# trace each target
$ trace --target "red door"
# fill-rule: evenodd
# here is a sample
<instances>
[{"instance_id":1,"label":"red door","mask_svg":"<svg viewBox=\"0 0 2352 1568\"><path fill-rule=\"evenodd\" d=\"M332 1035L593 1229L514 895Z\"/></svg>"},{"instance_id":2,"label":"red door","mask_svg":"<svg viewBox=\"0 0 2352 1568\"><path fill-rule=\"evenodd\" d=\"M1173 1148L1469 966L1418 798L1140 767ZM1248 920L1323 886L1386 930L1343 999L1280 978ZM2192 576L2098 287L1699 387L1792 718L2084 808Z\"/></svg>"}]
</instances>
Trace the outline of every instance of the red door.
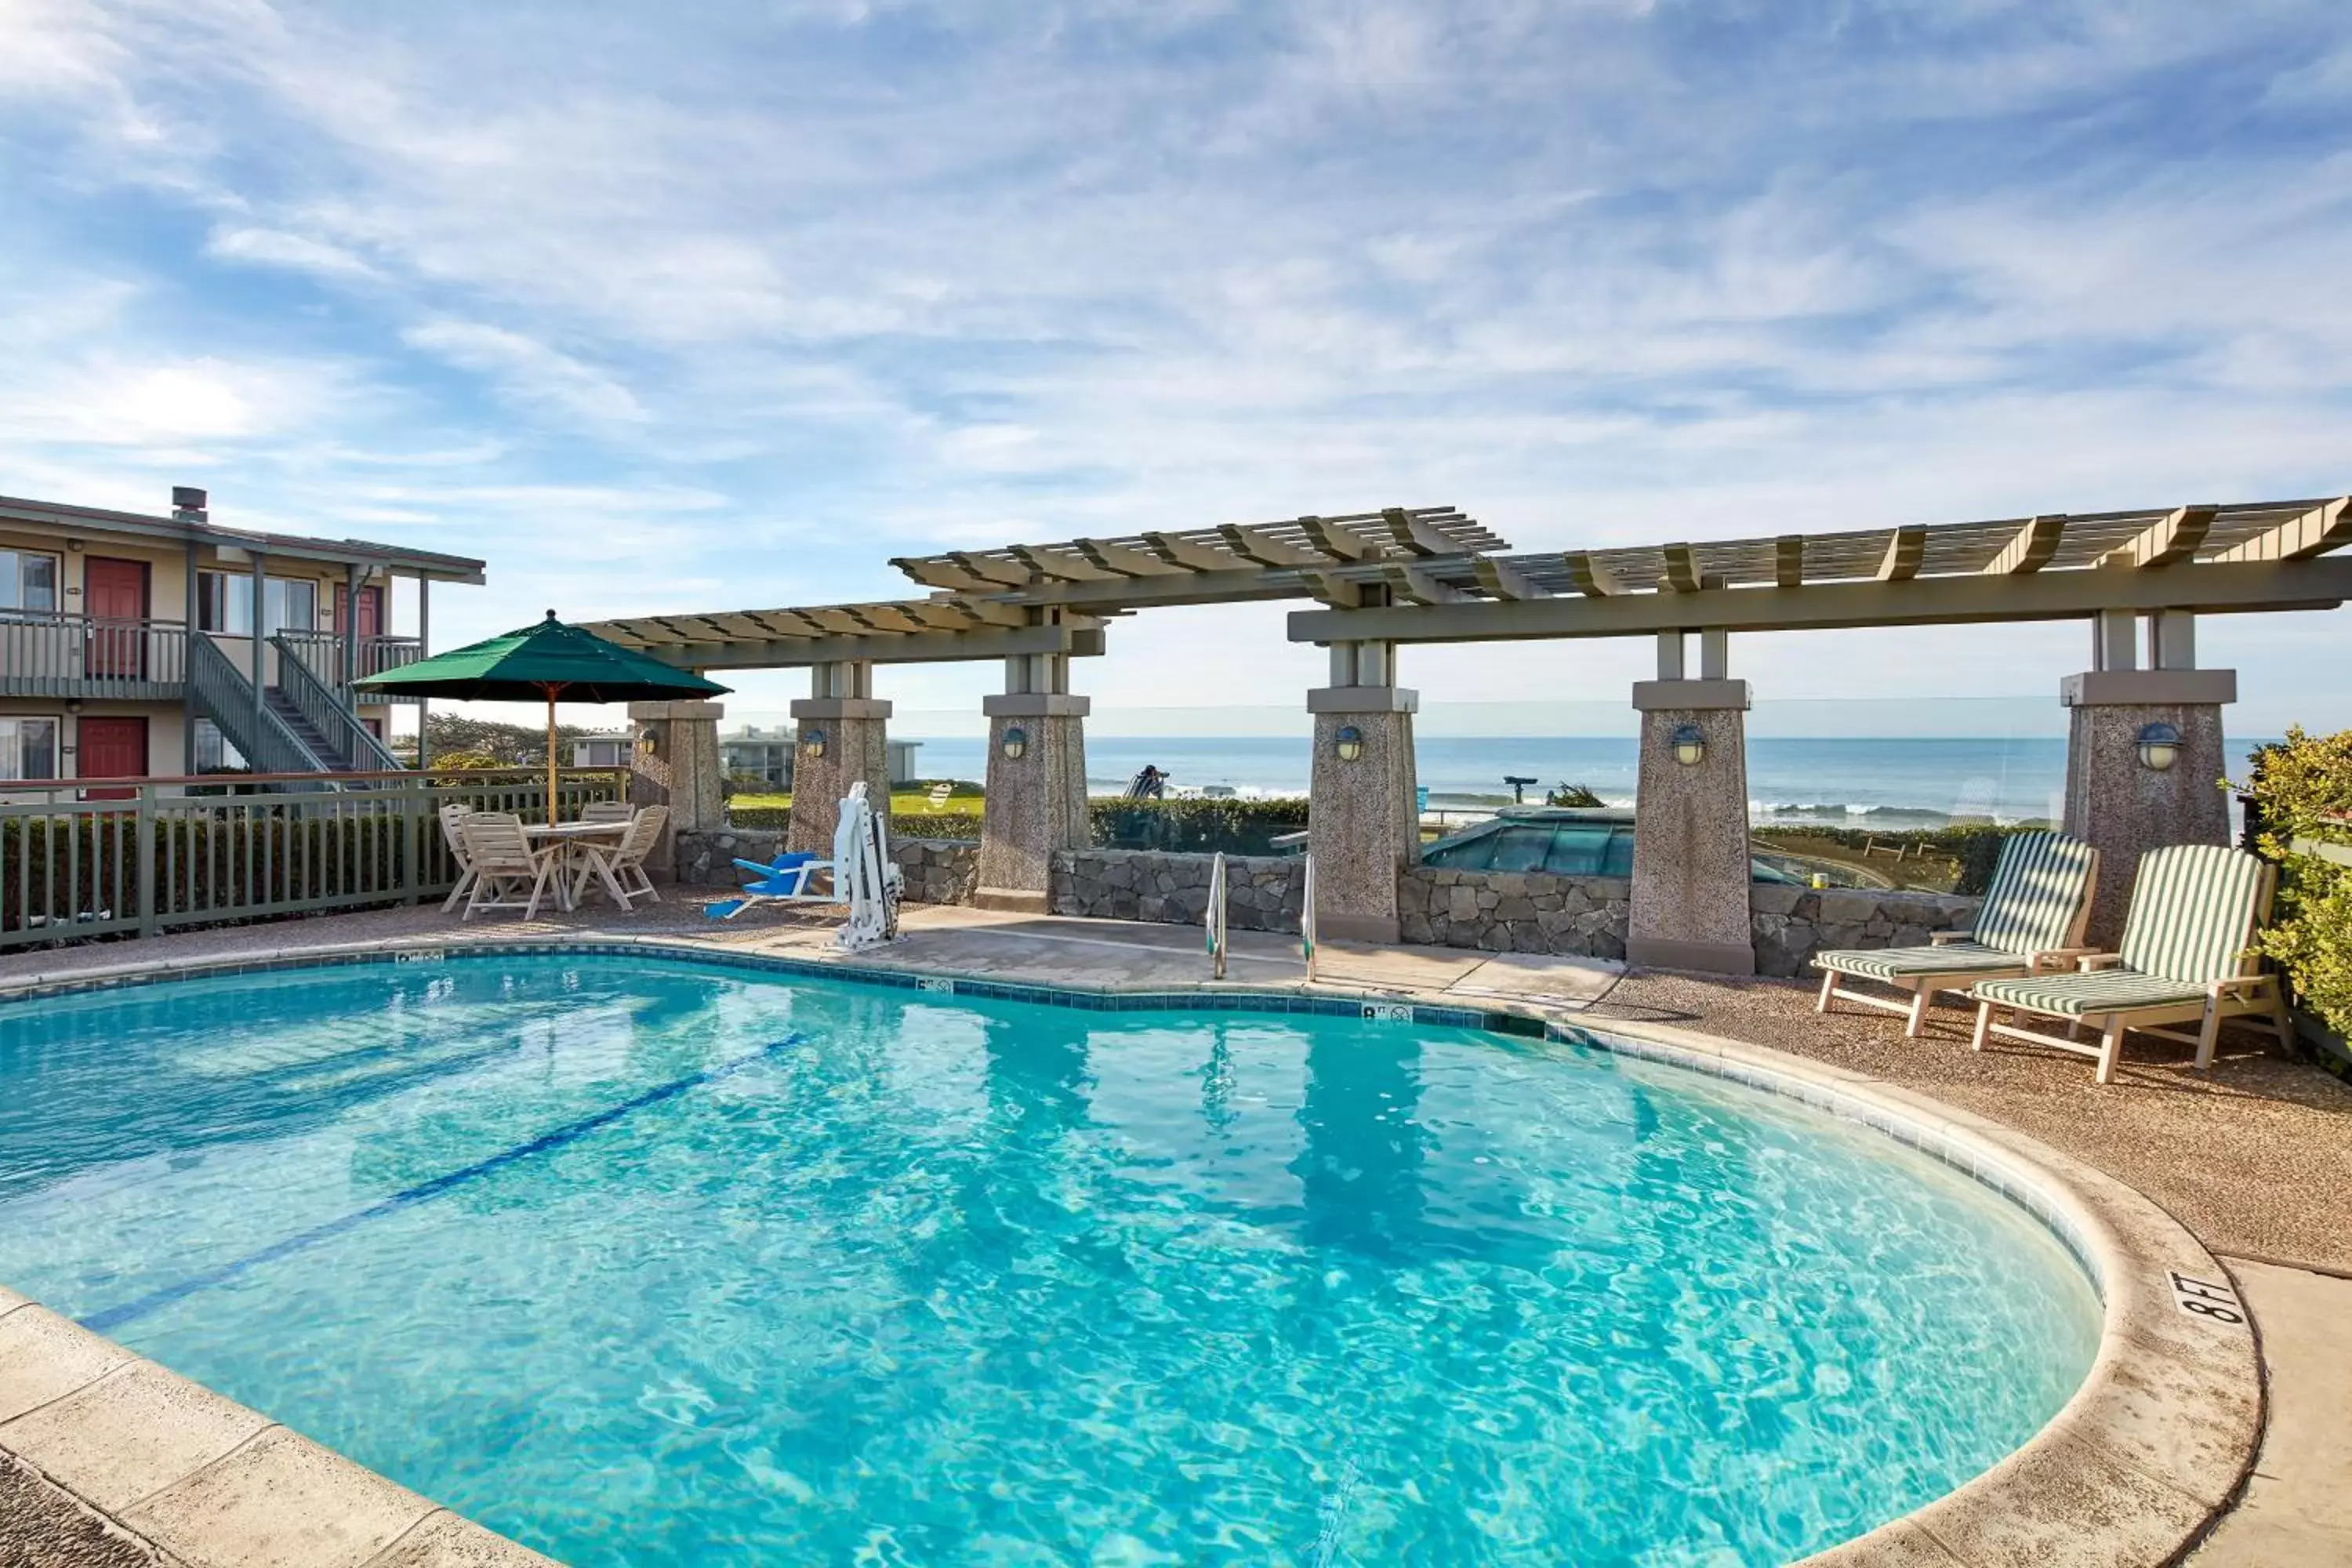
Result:
<instances>
[{"instance_id":1,"label":"red door","mask_svg":"<svg viewBox=\"0 0 2352 1568\"><path fill-rule=\"evenodd\" d=\"M371 641L382 635L382 587L369 586L362 589L359 595L356 633L360 645L356 670L361 677L381 672L375 668ZM335 589L334 624L338 632L345 636L353 635L349 584L338 584Z\"/></svg>"},{"instance_id":2,"label":"red door","mask_svg":"<svg viewBox=\"0 0 2352 1568\"><path fill-rule=\"evenodd\" d=\"M79 721L76 774L83 778L145 778L148 772L148 721L142 717L83 717ZM129 789L86 790L86 799L128 798L133 793Z\"/></svg>"},{"instance_id":3,"label":"red door","mask_svg":"<svg viewBox=\"0 0 2352 1568\"><path fill-rule=\"evenodd\" d=\"M94 556L86 560L84 574L84 612L90 619L86 670L87 675L137 679L144 677L145 620L149 612L149 570L147 563Z\"/></svg>"}]
</instances>

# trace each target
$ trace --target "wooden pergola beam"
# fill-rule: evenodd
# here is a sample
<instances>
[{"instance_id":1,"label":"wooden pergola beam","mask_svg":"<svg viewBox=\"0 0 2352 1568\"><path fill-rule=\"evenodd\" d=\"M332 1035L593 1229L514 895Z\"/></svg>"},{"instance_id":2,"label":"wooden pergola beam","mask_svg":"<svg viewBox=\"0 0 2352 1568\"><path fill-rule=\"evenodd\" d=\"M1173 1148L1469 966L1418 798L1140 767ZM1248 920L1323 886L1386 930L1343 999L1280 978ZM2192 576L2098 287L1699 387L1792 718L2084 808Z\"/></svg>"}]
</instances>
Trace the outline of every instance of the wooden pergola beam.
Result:
<instances>
[{"instance_id":1,"label":"wooden pergola beam","mask_svg":"<svg viewBox=\"0 0 2352 1568\"><path fill-rule=\"evenodd\" d=\"M1775 585L1780 588L1795 588L1802 585L1804 568L1804 536L1798 534L1783 534L1775 540Z\"/></svg>"},{"instance_id":2,"label":"wooden pergola beam","mask_svg":"<svg viewBox=\"0 0 2352 1568\"><path fill-rule=\"evenodd\" d=\"M1250 563L1173 534L1163 532L1147 532L1141 536L1148 546L1169 564L1194 572L1222 572L1248 567Z\"/></svg>"},{"instance_id":3,"label":"wooden pergola beam","mask_svg":"<svg viewBox=\"0 0 2352 1568\"><path fill-rule=\"evenodd\" d=\"M1373 553L1372 547L1362 538L1321 517L1309 515L1297 519L1297 525L1315 550L1334 560L1357 561L1367 559Z\"/></svg>"},{"instance_id":4,"label":"wooden pergola beam","mask_svg":"<svg viewBox=\"0 0 2352 1568\"><path fill-rule=\"evenodd\" d=\"M1624 588L1591 551L1570 551L1563 553L1562 565L1576 594L1591 597L1603 597L1625 592Z\"/></svg>"},{"instance_id":5,"label":"wooden pergola beam","mask_svg":"<svg viewBox=\"0 0 2352 1568\"><path fill-rule=\"evenodd\" d=\"M1417 567L1391 563L1381 567L1381 579L1388 586L1392 601L1401 600L1417 605L1447 605L1469 602L1469 596L1435 580Z\"/></svg>"},{"instance_id":6,"label":"wooden pergola beam","mask_svg":"<svg viewBox=\"0 0 2352 1568\"><path fill-rule=\"evenodd\" d=\"M1300 580L1316 600L1332 608L1351 609L1359 607L1363 601L1360 585L1329 572L1307 570L1299 574Z\"/></svg>"},{"instance_id":7,"label":"wooden pergola beam","mask_svg":"<svg viewBox=\"0 0 2352 1568\"><path fill-rule=\"evenodd\" d=\"M1664 566L1661 581L1663 586L1675 593L1696 593L1702 587L1694 547L1685 542L1661 545L1660 550Z\"/></svg>"},{"instance_id":8,"label":"wooden pergola beam","mask_svg":"<svg viewBox=\"0 0 2352 1568\"><path fill-rule=\"evenodd\" d=\"M2044 514L2028 520L2008 543L1983 570L1987 574L2000 575L2030 574L2042 570L2054 557L2063 540L2067 520L2064 514Z\"/></svg>"},{"instance_id":9,"label":"wooden pergola beam","mask_svg":"<svg viewBox=\"0 0 2352 1568\"><path fill-rule=\"evenodd\" d=\"M1171 564L1149 552L1114 542L1088 538L1073 541L1073 547L1093 563L1108 573L1129 579L1181 574L1185 569Z\"/></svg>"},{"instance_id":10,"label":"wooden pergola beam","mask_svg":"<svg viewBox=\"0 0 2352 1568\"><path fill-rule=\"evenodd\" d=\"M889 562L912 580L926 586L950 591L988 591L1003 585L961 568L932 558L893 557Z\"/></svg>"},{"instance_id":11,"label":"wooden pergola beam","mask_svg":"<svg viewBox=\"0 0 2352 1568\"><path fill-rule=\"evenodd\" d=\"M1875 575L1880 582L1900 582L1916 578L1924 556L1927 539L1927 529L1918 525L1906 525L1896 529L1890 539L1887 549Z\"/></svg>"},{"instance_id":12,"label":"wooden pergola beam","mask_svg":"<svg viewBox=\"0 0 2352 1568\"><path fill-rule=\"evenodd\" d=\"M1463 548L1436 530L1400 507L1382 509L1381 517L1393 544L1407 554L1423 557L1464 553Z\"/></svg>"},{"instance_id":13,"label":"wooden pergola beam","mask_svg":"<svg viewBox=\"0 0 2352 1568\"><path fill-rule=\"evenodd\" d=\"M1494 557L1479 556L1473 560L1473 573L1482 589L1493 599L1507 601L1546 597L1548 593L1510 565Z\"/></svg>"},{"instance_id":14,"label":"wooden pergola beam","mask_svg":"<svg viewBox=\"0 0 2352 1568\"><path fill-rule=\"evenodd\" d=\"M2219 509L2212 506L2187 506L2176 510L2127 543L2103 555L2097 565L2138 568L2163 567L2192 557L2209 531Z\"/></svg>"},{"instance_id":15,"label":"wooden pergola beam","mask_svg":"<svg viewBox=\"0 0 2352 1568\"><path fill-rule=\"evenodd\" d=\"M1001 587L1023 587L1031 581L1031 574L1024 565L990 560L964 552L948 552L947 559L982 584Z\"/></svg>"},{"instance_id":16,"label":"wooden pergola beam","mask_svg":"<svg viewBox=\"0 0 2352 1568\"><path fill-rule=\"evenodd\" d=\"M1062 581L1102 581L1124 575L1105 570L1086 560L1055 555L1037 547L1016 545L1008 547L1009 552L1036 577Z\"/></svg>"},{"instance_id":17,"label":"wooden pergola beam","mask_svg":"<svg viewBox=\"0 0 2352 1568\"><path fill-rule=\"evenodd\" d=\"M1215 530L1229 550L1243 560L1265 567L1282 569L1309 568L1331 564L1331 558L1285 543L1251 527L1228 524Z\"/></svg>"},{"instance_id":18,"label":"wooden pergola beam","mask_svg":"<svg viewBox=\"0 0 2352 1568\"><path fill-rule=\"evenodd\" d=\"M2305 560L2352 542L2352 496L2332 500L2214 555L2207 564L2243 562Z\"/></svg>"}]
</instances>

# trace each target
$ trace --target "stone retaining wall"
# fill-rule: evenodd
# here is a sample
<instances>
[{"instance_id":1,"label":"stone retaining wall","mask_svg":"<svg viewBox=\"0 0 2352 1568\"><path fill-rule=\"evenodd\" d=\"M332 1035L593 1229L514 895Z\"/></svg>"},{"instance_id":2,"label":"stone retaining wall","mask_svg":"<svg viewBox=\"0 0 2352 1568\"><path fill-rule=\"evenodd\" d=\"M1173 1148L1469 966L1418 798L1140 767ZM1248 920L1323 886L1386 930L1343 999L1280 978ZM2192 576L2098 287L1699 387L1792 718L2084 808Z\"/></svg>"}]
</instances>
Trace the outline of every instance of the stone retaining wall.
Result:
<instances>
[{"instance_id":1,"label":"stone retaining wall","mask_svg":"<svg viewBox=\"0 0 2352 1568\"><path fill-rule=\"evenodd\" d=\"M1049 907L1054 914L1167 923L1201 924L1208 905L1213 855L1097 848L1055 851L1052 860ZM1303 900L1303 860L1295 858L1227 856L1229 921L1232 929L1297 932Z\"/></svg>"},{"instance_id":2,"label":"stone retaining wall","mask_svg":"<svg viewBox=\"0 0 2352 1568\"><path fill-rule=\"evenodd\" d=\"M1399 876L1400 919L1403 942L1503 952L1522 952L1622 959L1630 914L1630 883L1627 879L1461 870L1423 865L1406 868Z\"/></svg>"},{"instance_id":3,"label":"stone retaining wall","mask_svg":"<svg viewBox=\"0 0 2352 1568\"><path fill-rule=\"evenodd\" d=\"M1981 900L1925 893L1862 889L1816 889L1759 882L1751 889L1751 924L1759 974L1790 977L1803 973L1813 952L1827 950L1925 945L1934 931L1972 929Z\"/></svg>"},{"instance_id":4,"label":"stone retaining wall","mask_svg":"<svg viewBox=\"0 0 2352 1568\"><path fill-rule=\"evenodd\" d=\"M893 837L889 851L906 878L905 900L911 903L970 903L977 880L979 845L974 840ZM677 834L677 880L683 885L726 888L739 887L741 878L732 862L736 858L762 862L772 861L781 851L786 836L782 829L730 828Z\"/></svg>"}]
</instances>

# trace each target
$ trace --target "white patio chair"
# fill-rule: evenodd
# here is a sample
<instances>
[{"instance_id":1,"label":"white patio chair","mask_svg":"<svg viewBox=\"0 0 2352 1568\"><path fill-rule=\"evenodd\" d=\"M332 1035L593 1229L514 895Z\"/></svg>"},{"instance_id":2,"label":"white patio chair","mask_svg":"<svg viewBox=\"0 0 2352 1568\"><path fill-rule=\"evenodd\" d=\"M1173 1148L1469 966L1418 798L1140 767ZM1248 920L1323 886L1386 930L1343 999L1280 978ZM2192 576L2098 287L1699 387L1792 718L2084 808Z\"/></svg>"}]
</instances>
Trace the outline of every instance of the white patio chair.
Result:
<instances>
[{"instance_id":1,"label":"white patio chair","mask_svg":"<svg viewBox=\"0 0 2352 1568\"><path fill-rule=\"evenodd\" d=\"M668 807L656 805L636 811L617 845L601 845L592 839L580 839L576 845L583 860L572 891L574 904L592 879L600 881L617 908L631 910L638 898L658 902L660 898L644 866L667 824Z\"/></svg>"},{"instance_id":2,"label":"white patio chair","mask_svg":"<svg viewBox=\"0 0 2352 1568\"><path fill-rule=\"evenodd\" d=\"M488 909L523 910L526 919L534 919L541 899L549 894L557 879L559 861L556 846L534 849L525 834L520 817L511 814L478 813L467 816L458 827L471 855L476 879L465 908L464 919L470 920L477 911Z\"/></svg>"},{"instance_id":3,"label":"white patio chair","mask_svg":"<svg viewBox=\"0 0 2352 1568\"><path fill-rule=\"evenodd\" d=\"M460 825L475 809L465 803L450 802L441 805L436 813L445 842L460 875L442 907L442 912L447 914L470 894L477 879L470 851L460 831Z\"/></svg>"}]
</instances>

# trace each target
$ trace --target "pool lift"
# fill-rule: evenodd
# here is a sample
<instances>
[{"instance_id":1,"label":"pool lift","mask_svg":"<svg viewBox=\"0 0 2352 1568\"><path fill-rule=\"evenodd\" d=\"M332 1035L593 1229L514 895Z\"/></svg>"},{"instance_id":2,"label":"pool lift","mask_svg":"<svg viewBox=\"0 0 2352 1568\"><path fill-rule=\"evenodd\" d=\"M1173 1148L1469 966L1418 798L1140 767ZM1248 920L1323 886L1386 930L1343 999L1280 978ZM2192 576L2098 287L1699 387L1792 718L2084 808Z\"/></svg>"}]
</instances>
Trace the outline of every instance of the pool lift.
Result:
<instances>
[{"instance_id":1,"label":"pool lift","mask_svg":"<svg viewBox=\"0 0 2352 1568\"><path fill-rule=\"evenodd\" d=\"M706 906L706 916L729 921L759 903L848 905L849 916L834 938L836 947L851 952L896 939L905 874L889 857L887 821L868 802L866 781L857 781L841 803L830 860L808 852L786 853L767 863L737 858L733 864L758 879L743 887L735 898ZM812 890L810 884L821 871L831 873L831 886L824 891Z\"/></svg>"}]
</instances>

